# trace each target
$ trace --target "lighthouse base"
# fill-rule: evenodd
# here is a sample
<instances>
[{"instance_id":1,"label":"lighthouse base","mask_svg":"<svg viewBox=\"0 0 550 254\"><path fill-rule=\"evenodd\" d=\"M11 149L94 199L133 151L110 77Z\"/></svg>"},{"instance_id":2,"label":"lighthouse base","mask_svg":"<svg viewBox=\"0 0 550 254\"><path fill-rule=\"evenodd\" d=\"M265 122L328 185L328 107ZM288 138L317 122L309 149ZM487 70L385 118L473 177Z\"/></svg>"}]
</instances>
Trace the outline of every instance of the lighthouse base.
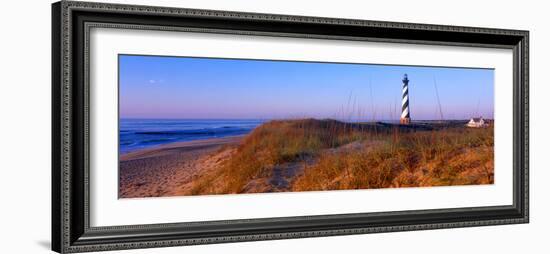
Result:
<instances>
[{"instance_id":1,"label":"lighthouse base","mask_svg":"<svg viewBox=\"0 0 550 254\"><path fill-rule=\"evenodd\" d=\"M410 124L410 118L400 118L400 124Z\"/></svg>"}]
</instances>

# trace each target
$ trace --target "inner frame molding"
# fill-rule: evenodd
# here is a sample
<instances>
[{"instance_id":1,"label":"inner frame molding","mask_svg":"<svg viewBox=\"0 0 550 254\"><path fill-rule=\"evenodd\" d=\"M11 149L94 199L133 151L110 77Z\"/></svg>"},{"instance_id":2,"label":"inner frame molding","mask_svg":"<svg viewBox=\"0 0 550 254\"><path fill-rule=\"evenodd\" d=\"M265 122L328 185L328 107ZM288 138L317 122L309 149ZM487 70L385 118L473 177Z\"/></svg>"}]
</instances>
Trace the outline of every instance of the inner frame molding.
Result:
<instances>
[{"instance_id":1,"label":"inner frame molding","mask_svg":"<svg viewBox=\"0 0 550 254\"><path fill-rule=\"evenodd\" d=\"M52 250L65 253L217 243L341 235L508 224L529 223L529 188L528 181L529 145L528 74L529 68L528 31L373 21L217 11L114 4L63 1L52 4ZM94 27L166 31L177 31L326 39L473 47L513 49L514 61L514 109L513 113L514 129L514 189L513 206L477 207L331 215L160 224L102 227L90 227L89 220L90 197L89 188L89 30Z\"/></svg>"}]
</instances>

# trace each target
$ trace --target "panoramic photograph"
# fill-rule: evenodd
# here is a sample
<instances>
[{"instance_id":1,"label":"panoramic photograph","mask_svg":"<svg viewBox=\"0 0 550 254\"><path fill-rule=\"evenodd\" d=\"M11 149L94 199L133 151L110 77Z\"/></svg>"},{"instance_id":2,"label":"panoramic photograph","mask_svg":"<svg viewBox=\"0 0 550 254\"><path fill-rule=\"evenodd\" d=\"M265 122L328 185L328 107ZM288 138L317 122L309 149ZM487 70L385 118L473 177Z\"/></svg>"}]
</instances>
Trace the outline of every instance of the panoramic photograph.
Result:
<instances>
[{"instance_id":1,"label":"panoramic photograph","mask_svg":"<svg viewBox=\"0 0 550 254\"><path fill-rule=\"evenodd\" d=\"M347 190L494 184L494 70L482 68L390 65L358 63L339 63L168 56L118 55L119 103L119 139L118 198L135 198L202 195Z\"/></svg>"}]
</instances>

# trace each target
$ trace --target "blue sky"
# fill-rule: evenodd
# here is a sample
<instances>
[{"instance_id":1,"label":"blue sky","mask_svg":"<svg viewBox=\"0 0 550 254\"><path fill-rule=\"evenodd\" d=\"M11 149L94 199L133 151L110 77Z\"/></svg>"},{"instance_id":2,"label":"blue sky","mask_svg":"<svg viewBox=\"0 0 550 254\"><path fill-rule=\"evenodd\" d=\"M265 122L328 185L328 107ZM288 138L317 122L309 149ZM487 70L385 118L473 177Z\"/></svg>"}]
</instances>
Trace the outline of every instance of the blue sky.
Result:
<instances>
[{"instance_id":1,"label":"blue sky","mask_svg":"<svg viewBox=\"0 0 550 254\"><path fill-rule=\"evenodd\" d=\"M409 77L410 112L412 120L440 119L434 79L437 85L444 119L466 119L475 115L493 118L494 96L494 69L484 69L407 66L302 62L176 57L119 55L119 98L121 118L222 119L272 119L309 117L360 120L395 120L400 118L402 79L405 72Z\"/></svg>"}]
</instances>

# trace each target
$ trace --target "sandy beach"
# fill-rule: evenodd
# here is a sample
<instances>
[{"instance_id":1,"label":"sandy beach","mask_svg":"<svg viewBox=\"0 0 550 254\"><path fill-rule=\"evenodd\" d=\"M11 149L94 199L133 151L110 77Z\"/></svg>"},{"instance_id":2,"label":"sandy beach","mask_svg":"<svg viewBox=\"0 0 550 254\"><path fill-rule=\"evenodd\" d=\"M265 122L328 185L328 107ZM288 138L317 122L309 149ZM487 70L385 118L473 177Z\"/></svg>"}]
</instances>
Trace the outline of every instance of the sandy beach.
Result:
<instances>
[{"instance_id":1,"label":"sandy beach","mask_svg":"<svg viewBox=\"0 0 550 254\"><path fill-rule=\"evenodd\" d=\"M243 135L220 138L170 143L156 147L131 152L120 156L119 177L119 198L174 196L182 195L188 191L194 178L201 174L214 170L234 151L234 147L242 140Z\"/></svg>"}]
</instances>

